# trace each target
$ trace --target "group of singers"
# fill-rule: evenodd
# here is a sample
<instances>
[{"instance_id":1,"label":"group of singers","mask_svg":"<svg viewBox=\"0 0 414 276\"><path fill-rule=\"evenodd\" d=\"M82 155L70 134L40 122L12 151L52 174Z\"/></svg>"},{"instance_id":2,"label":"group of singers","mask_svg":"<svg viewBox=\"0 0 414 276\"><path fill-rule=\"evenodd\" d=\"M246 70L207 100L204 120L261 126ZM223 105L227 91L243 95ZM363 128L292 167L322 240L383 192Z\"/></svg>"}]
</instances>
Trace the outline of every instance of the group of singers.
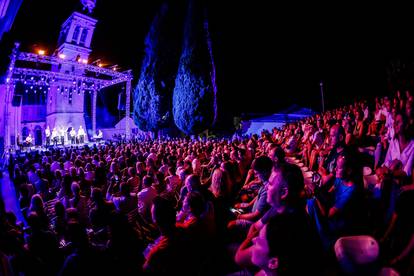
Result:
<instances>
[{"instance_id":1,"label":"group of singers","mask_svg":"<svg viewBox=\"0 0 414 276\"><path fill-rule=\"evenodd\" d=\"M46 141L46 147L51 145L51 142L55 147L60 142L61 146L65 144L65 130L62 128L59 129L59 131L55 128L54 127L51 133L50 129L48 125L45 131ZM83 144L85 140L85 136L86 134L82 126L80 126L78 131L77 131L72 127L68 135L69 135L68 138L71 144Z\"/></svg>"},{"instance_id":2,"label":"group of singers","mask_svg":"<svg viewBox=\"0 0 414 276\"><path fill-rule=\"evenodd\" d=\"M61 127L59 131L55 128L51 131L48 125L45 131L46 142L45 146L47 147L52 145L57 146L58 144L65 145L65 130ZM77 131L72 127L68 134L68 139L70 142L70 144L81 144L85 143L85 138L86 132L81 125ZM24 148L28 148L33 146L33 138L30 133L24 140L25 141L20 141L19 135L17 135L17 145L20 149ZM100 142L103 138L103 134L101 130L99 130L98 133L93 136L92 140Z\"/></svg>"}]
</instances>

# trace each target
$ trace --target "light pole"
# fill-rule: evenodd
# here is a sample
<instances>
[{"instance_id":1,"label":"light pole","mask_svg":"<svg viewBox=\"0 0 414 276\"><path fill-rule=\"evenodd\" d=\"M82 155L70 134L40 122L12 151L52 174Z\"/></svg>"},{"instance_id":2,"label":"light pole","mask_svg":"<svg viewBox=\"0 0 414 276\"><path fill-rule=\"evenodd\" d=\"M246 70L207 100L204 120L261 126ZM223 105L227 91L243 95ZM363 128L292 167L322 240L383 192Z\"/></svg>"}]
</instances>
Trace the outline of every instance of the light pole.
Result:
<instances>
[{"instance_id":1,"label":"light pole","mask_svg":"<svg viewBox=\"0 0 414 276\"><path fill-rule=\"evenodd\" d=\"M321 96L322 108L322 112L325 112L324 99L323 85L323 81L320 81L320 86Z\"/></svg>"}]
</instances>

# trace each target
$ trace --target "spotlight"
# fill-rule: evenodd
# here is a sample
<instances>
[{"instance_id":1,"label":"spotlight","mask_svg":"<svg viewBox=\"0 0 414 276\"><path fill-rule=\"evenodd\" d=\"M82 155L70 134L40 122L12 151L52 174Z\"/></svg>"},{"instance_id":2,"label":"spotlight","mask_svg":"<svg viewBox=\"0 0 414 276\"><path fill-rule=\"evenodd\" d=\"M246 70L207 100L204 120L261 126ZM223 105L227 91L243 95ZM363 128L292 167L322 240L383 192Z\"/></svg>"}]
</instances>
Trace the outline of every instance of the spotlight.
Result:
<instances>
[{"instance_id":1,"label":"spotlight","mask_svg":"<svg viewBox=\"0 0 414 276\"><path fill-rule=\"evenodd\" d=\"M59 54L59 58L64 59L65 59L66 55L64 54Z\"/></svg>"},{"instance_id":2,"label":"spotlight","mask_svg":"<svg viewBox=\"0 0 414 276\"><path fill-rule=\"evenodd\" d=\"M43 50L38 50L38 54L42 56L45 55L45 51Z\"/></svg>"}]
</instances>

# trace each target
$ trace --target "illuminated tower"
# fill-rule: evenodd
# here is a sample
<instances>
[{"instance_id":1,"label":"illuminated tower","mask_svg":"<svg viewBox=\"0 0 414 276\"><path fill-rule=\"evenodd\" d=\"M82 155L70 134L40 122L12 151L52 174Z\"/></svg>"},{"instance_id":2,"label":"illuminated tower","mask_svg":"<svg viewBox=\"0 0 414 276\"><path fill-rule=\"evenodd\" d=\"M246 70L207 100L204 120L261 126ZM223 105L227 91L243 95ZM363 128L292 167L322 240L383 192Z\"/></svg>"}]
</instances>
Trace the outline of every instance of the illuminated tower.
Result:
<instances>
[{"instance_id":1,"label":"illuminated tower","mask_svg":"<svg viewBox=\"0 0 414 276\"><path fill-rule=\"evenodd\" d=\"M74 12L62 25L58 43L58 47L55 52L58 57L66 61L65 64L57 64L53 66L53 71L65 75L65 79L51 83L47 101L47 116L46 123L52 129L55 127L59 129L63 128L67 134L72 126L77 131L81 125L86 130L84 114L84 83L82 79L91 49L91 41L97 20L87 15L78 12ZM95 1L81 1L85 8L92 12ZM72 87L76 84L76 88Z\"/></svg>"}]
</instances>

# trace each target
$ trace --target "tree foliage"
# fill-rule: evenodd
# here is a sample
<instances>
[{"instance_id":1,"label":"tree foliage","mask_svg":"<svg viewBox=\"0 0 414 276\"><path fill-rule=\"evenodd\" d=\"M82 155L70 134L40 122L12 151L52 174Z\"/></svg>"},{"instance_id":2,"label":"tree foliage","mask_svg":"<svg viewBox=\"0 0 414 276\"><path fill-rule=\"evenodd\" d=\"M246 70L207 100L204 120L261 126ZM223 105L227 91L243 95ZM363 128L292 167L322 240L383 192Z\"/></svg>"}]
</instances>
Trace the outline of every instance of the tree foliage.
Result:
<instances>
[{"instance_id":1,"label":"tree foliage","mask_svg":"<svg viewBox=\"0 0 414 276\"><path fill-rule=\"evenodd\" d=\"M208 24L206 12L203 8L202 1L194 1L190 0L187 11L187 15L184 28L184 37L181 57L175 82L175 86L173 94L173 115L176 126L186 134L197 134L213 125L215 121L217 112L216 99L215 71L211 47L211 42L208 31Z\"/></svg>"},{"instance_id":2,"label":"tree foliage","mask_svg":"<svg viewBox=\"0 0 414 276\"><path fill-rule=\"evenodd\" d=\"M157 131L162 128L167 126L171 121L171 99L178 59L176 40L177 33L171 29L175 28L177 23L175 10L166 4L163 4L159 12L155 17L145 40L145 56L142 64L140 76L136 87L134 91L134 120L140 129L146 131Z\"/></svg>"}]
</instances>

